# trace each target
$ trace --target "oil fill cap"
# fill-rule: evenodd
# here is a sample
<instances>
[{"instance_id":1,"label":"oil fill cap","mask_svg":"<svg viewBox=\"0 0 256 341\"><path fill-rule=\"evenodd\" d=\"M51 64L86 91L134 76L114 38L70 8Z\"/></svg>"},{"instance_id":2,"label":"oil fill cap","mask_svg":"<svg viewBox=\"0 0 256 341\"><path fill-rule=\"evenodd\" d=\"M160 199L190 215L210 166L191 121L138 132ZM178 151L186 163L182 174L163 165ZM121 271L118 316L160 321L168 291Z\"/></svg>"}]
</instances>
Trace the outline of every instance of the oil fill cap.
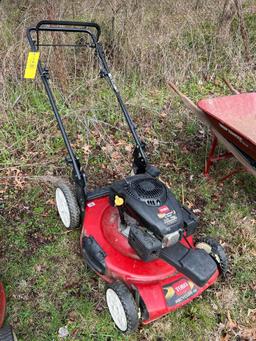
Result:
<instances>
[{"instance_id":1,"label":"oil fill cap","mask_svg":"<svg viewBox=\"0 0 256 341\"><path fill-rule=\"evenodd\" d=\"M115 205L116 206L122 206L124 203L124 199L120 197L117 195L115 195L115 201L114 199Z\"/></svg>"}]
</instances>

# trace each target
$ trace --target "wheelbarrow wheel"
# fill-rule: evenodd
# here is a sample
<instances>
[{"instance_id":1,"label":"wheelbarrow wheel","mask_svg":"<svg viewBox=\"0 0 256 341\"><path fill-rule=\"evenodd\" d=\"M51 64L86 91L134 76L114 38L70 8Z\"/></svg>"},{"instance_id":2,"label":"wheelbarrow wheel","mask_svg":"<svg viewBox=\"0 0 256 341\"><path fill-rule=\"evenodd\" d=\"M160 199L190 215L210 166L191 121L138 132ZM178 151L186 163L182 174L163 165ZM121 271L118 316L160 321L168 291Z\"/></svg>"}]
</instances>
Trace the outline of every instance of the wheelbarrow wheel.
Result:
<instances>
[{"instance_id":1,"label":"wheelbarrow wheel","mask_svg":"<svg viewBox=\"0 0 256 341\"><path fill-rule=\"evenodd\" d=\"M138 307L135 302L133 295L124 283L119 281L117 281L108 285L106 289L106 299L109 311L114 322L117 328L122 332L127 334L136 331L138 327L139 323Z\"/></svg>"},{"instance_id":2,"label":"wheelbarrow wheel","mask_svg":"<svg viewBox=\"0 0 256 341\"><path fill-rule=\"evenodd\" d=\"M78 227L80 222L80 210L74 189L73 190L72 185L66 182L59 182L56 187L55 198L58 212L62 221L62 222L67 229L72 229Z\"/></svg>"},{"instance_id":3,"label":"wheelbarrow wheel","mask_svg":"<svg viewBox=\"0 0 256 341\"><path fill-rule=\"evenodd\" d=\"M228 267L228 259L224 249L217 241L209 237L198 239L194 247L205 250L216 262L220 270L223 277L225 277L227 273Z\"/></svg>"},{"instance_id":4,"label":"wheelbarrow wheel","mask_svg":"<svg viewBox=\"0 0 256 341\"><path fill-rule=\"evenodd\" d=\"M17 341L17 338L13 331L11 326L10 325L6 325L0 329L0 341Z\"/></svg>"}]
</instances>

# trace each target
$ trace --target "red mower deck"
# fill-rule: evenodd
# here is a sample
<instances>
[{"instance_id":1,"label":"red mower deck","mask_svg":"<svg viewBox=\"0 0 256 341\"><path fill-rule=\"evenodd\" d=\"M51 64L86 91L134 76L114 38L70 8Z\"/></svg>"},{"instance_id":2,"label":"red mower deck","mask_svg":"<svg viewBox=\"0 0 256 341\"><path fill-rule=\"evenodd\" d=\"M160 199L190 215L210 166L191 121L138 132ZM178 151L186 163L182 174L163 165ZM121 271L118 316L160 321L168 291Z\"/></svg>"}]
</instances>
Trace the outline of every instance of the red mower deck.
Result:
<instances>
[{"instance_id":1,"label":"red mower deck","mask_svg":"<svg viewBox=\"0 0 256 341\"><path fill-rule=\"evenodd\" d=\"M117 208L111 206L109 202L108 196L88 201L86 208L85 217L82 230L81 239L81 245L83 236L93 236L106 254L106 263L107 273L104 275L99 274L104 280L110 283L117 280L123 281L132 289L137 291L147 309L147 315L142 321L143 325L149 323L166 314L179 308L193 300L214 283L219 275L219 270L216 271L204 286L200 287L195 284L187 277L181 273L177 272L176 268L160 259L148 262L143 262L129 244L127 238L120 233L120 220ZM194 246L192 235L188 239L190 245ZM181 242L187 247L187 243L184 238Z\"/></svg>"}]
</instances>

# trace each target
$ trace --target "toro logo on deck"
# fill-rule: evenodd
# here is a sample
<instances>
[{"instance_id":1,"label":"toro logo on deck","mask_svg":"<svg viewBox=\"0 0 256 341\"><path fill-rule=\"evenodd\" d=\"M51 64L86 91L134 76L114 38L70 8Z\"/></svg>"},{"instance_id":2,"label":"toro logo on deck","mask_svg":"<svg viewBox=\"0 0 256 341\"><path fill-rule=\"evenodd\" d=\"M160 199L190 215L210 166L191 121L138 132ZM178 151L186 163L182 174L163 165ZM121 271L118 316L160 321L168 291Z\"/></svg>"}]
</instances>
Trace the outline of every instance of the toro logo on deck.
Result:
<instances>
[{"instance_id":1,"label":"toro logo on deck","mask_svg":"<svg viewBox=\"0 0 256 341\"><path fill-rule=\"evenodd\" d=\"M164 214L169 213L171 211L168 206L165 205L160 207L159 206L158 211L159 213Z\"/></svg>"},{"instance_id":2,"label":"toro logo on deck","mask_svg":"<svg viewBox=\"0 0 256 341\"><path fill-rule=\"evenodd\" d=\"M186 300L190 297L196 294L197 290L198 290L196 285L191 281L186 279L187 278L181 278L181 279L177 281L164 286L163 287L164 295L168 306L174 306Z\"/></svg>"},{"instance_id":3,"label":"toro logo on deck","mask_svg":"<svg viewBox=\"0 0 256 341\"><path fill-rule=\"evenodd\" d=\"M188 280L183 279L173 284L173 288L175 291L176 295L180 296L181 295L190 290L191 289L187 281Z\"/></svg>"}]
</instances>

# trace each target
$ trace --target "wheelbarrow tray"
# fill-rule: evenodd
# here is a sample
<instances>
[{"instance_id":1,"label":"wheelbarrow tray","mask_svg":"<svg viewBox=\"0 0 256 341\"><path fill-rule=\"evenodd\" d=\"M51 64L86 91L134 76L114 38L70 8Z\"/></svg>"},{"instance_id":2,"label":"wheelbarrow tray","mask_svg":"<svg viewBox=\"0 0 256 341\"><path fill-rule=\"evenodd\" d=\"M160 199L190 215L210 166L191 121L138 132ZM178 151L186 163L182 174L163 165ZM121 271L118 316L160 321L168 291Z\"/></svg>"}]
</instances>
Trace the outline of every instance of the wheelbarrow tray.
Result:
<instances>
[{"instance_id":1,"label":"wheelbarrow tray","mask_svg":"<svg viewBox=\"0 0 256 341\"><path fill-rule=\"evenodd\" d=\"M213 134L217 139L217 141L224 145L228 151L230 153L244 166L247 171L256 176L256 159L255 155L256 145L256 138L255 134L256 122L256 93L246 93L230 96L225 96L209 99L202 99L196 104L192 101L184 94L170 81L167 81L170 88L176 92L188 110L198 117L200 121L210 127ZM244 123L240 126L238 122L243 121L242 116L246 122L249 116L249 123ZM236 134L238 138L233 138ZM243 142L241 144L241 138Z\"/></svg>"},{"instance_id":2,"label":"wheelbarrow tray","mask_svg":"<svg viewBox=\"0 0 256 341\"><path fill-rule=\"evenodd\" d=\"M228 141L236 147L250 162L253 167L256 163L256 92L251 93L245 93L236 95L219 97L200 100L197 104L200 109L205 113L212 127L218 132Z\"/></svg>"}]
</instances>

